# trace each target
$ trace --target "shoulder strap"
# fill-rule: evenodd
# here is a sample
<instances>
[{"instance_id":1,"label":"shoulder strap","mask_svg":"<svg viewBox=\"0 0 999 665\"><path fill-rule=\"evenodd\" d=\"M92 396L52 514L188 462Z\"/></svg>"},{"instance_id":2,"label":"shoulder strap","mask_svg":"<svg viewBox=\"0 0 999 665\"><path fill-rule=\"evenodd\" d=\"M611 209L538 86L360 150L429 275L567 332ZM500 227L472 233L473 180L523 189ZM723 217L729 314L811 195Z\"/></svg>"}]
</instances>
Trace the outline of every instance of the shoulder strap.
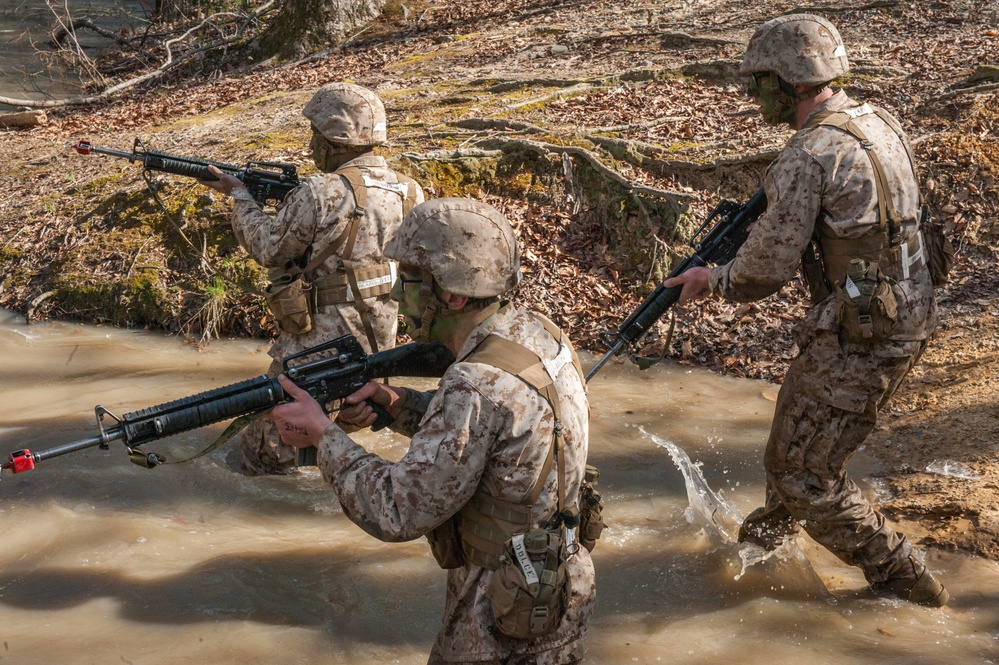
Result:
<instances>
[{"instance_id":1,"label":"shoulder strap","mask_svg":"<svg viewBox=\"0 0 999 665\"><path fill-rule=\"evenodd\" d=\"M356 272L352 259L352 254L360 226L360 221L365 213L367 188L362 170L357 167L347 167L334 172L347 180L355 198L355 209L348 228L346 245L341 258L350 289L354 295L353 303L358 312L361 321L372 353L379 352L377 340L372 324L368 305L361 296L361 291L358 286Z\"/></svg>"},{"instance_id":2,"label":"shoulder strap","mask_svg":"<svg viewBox=\"0 0 999 665\"><path fill-rule=\"evenodd\" d=\"M894 225L898 219L894 203L890 195L884 168L874 149L874 145L855 122L854 118L874 112L869 105L865 104L855 108L843 111L818 113L809 120L805 127L809 128L821 125L835 128L845 132L857 139L870 159L875 175L875 181L881 228L887 229L890 239L896 232Z\"/></svg>"},{"instance_id":3,"label":"shoulder strap","mask_svg":"<svg viewBox=\"0 0 999 665\"><path fill-rule=\"evenodd\" d=\"M355 208L352 218L341 233L319 254L311 260L305 269L306 274L310 273L334 254L352 235L356 237L357 228L360 218L364 213L364 206L366 202L366 189L360 169L356 167L348 167L334 172L330 175L339 175L346 179L355 199ZM348 259L352 246L345 254Z\"/></svg>"},{"instance_id":4,"label":"shoulder strap","mask_svg":"<svg viewBox=\"0 0 999 665\"><path fill-rule=\"evenodd\" d=\"M565 489L564 440L559 397L553 381L561 368L571 361L582 381L583 373L574 350L563 341L563 333L547 319L538 315L534 315L559 343L559 352L553 360L546 361L519 343L494 335L487 336L464 361L488 364L515 375L537 391L552 407L554 419L554 439L540 474L527 499L530 506L536 503L552 465L553 459L557 462L557 514L562 515L565 501Z\"/></svg>"}]
</instances>

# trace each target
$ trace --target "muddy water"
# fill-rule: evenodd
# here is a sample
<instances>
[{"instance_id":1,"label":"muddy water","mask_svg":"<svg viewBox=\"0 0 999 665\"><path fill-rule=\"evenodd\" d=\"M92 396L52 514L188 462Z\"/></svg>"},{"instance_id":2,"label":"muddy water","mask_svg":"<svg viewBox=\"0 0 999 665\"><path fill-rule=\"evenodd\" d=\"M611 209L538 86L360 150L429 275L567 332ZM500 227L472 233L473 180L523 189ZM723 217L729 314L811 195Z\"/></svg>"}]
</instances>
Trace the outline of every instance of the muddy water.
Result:
<instances>
[{"instance_id":1,"label":"muddy water","mask_svg":"<svg viewBox=\"0 0 999 665\"><path fill-rule=\"evenodd\" d=\"M65 67L53 56L54 50L48 43L50 34L58 24L57 14L64 19L67 11L76 19L89 18L104 29L112 32L121 27L134 28L141 25L152 4L152 0L66 0L59 2L48 0L0 0L0 96L18 99L42 100L78 96L83 92L79 73ZM111 40L82 27L76 34L79 44L90 58L109 44ZM0 105L0 112L11 111L12 107Z\"/></svg>"},{"instance_id":2,"label":"muddy water","mask_svg":"<svg viewBox=\"0 0 999 665\"><path fill-rule=\"evenodd\" d=\"M0 490L0 663L252 664L261 663L425 663L442 607L443 579L424 543L380 544L349 523L315 471L279 478L246 478L233 471L232 451L220 450L192 463L146 470L129 463L119 443L106 452L96 448L42 461L34 471L2 478ZM953 592L953 606L937 611L870 597L859 573L840 564L804 538L781 554L742 573L737 546L705 520L724 523L718 512L692 507L684 477L663 444L670 441L684 451L719 501L738 515L752 509L762 496L761 448L773 407L773 387L667 366L640 373L630 366L609 366L592 382L592 460L600 469L609 528L594 555L598 576L598 607L590 638L590 663L870 664L883 663L969 664L999 662L999 565L962 554L930 552L927 559ZM175 339L147 333L60 323L24 326L15 316L0 312L0 453L24 447L37 450L96 434L93 407L98 403L119 414L260 374L269 363L261 343L242 341L216 342L202 352ZM212 428L146 446L169 457L204 447L221 428ZM386 457L400 458L407 443L388 433L362 439ZM855 472L862 477L872 470L860 453Z\"/></svg>"}]
</instances>

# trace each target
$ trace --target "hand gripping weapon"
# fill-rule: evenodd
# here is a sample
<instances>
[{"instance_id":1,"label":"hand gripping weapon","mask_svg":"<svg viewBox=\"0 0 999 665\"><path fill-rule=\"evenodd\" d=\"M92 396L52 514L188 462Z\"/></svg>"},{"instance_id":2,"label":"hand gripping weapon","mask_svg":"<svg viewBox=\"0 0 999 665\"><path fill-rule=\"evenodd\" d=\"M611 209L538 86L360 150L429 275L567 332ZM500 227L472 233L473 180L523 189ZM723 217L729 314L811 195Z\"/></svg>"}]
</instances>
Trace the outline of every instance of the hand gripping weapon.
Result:
<instances>
[{"instance_id":1,"label":"hand gripping weapon","mask_svg":"<svg viewBox=\"0 0 999 665\"><path fill-rule=\"evenodd\" d=\"M710 264L719 265L731 261L748 236L751 226L766 209L767 203L765 191L761 188L744 204L722 200L691 238L689 243L695 252L679 264L667 277L674 277L694 267L704 267ZM613 333L607 331L600 336L611 349L588 371L585 378L588 382L604 364L613 356L621 354L625 349L631 350L631 356L635 361L634 344L644 336L655 322L677 302L682 287L664 287L661 283L628 317Z\"/></svg>"},{"instance_id":2,"label":"hand gripping weapon","mask_svg":"<svg viewBox=\"0 0 999 665\"><path fill-rule=\"evenodd\" d=\"M233 418L250 419L288 400L277 379L263 375L258 377L117 417L99 404L95 409L99 430L97 435L37 452L24 449L11 453L0 467L16 473L31 470L39 461L96 446L108 450L110 441L123 440L132 462L149 469L168 462L156 453L148 453L138 448L145 443ZM454 354L441 343L422 344L414 343L370 355L366 354L354 336L347 335L283 358L283 373L326 409L328 403L345 398L373 379L397 376L414 377L440 377L455 360ZM391 417L379 405L371 404L379 415L371 429L379 430L391 423ZM195 457L209 452L229 438L223 435L216 443ZM106 427L105 417L114 422Z\"/></svg>"},{"instance_id":3,"label":"hand gripping weapon","mask_svg":"<svg viewBox=\"0 0 999 665\"><path fill-rule=\"evenodd\" d=\"M256 202L262 206L269 203L280 203L288 193L299 185L300 182L295 165L273 162L249 162L245 167L166 153L146 149L141 140L136 137L132 153L96 147L83 139L73 146L80 155L97 153L109 155L141 163L143 167L143 176L152 191L156 191L148 175L149 171L157 171L209 181L218 180L208 169L209 165L238 178L242 182Z\"/></svg>"}]
</instances>

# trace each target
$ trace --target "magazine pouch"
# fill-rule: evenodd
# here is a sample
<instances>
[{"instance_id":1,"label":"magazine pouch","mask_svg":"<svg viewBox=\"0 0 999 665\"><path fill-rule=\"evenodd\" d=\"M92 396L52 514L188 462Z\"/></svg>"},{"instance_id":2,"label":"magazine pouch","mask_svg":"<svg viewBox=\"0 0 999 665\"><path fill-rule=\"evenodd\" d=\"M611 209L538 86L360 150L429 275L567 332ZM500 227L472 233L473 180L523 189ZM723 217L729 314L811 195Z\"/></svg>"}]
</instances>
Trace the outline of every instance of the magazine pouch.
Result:
<instances>
[{"instance_id":1,"label":"magazine pouch","mask_svg":"<svg viewBox=\"0 0 999 665\"><path fill-rule=\"evenodd\" d=\"M566 548L562 535L565 530L560 526L554 529L536 529L524 534L515 535L506 541L504 554L500 558L500 564L492 578L489 594L493 615L499 630L507 636L519 639L532 639L549 634L557 628L566 610L570 592L569 577L566 568Z\"/></svg>"}]
</instances>

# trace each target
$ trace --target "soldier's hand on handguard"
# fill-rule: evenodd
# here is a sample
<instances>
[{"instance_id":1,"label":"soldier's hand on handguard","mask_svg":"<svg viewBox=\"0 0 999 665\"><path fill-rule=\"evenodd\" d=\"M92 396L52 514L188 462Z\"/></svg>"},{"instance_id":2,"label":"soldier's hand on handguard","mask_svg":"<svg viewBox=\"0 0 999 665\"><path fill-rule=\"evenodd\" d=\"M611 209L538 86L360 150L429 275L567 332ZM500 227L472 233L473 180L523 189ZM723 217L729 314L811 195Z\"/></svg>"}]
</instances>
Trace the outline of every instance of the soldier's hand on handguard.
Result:
<instances>
[{"instance_id":1,"label":"soldier's hand on handguard","mask_svg":"<svg viewBox=\"0 0 999 665\"><path fill-rule=\"evenodd\" d=\"M349 432L368 427L374 424L377 415L371 405L372 401L386 410L393 419L398 416L406 399L406 389L397 388L378 382L370 382L345 399L345 404L339 412L335 422L345 430Z\"/></svg>"},{"instance_id":2,"label":"soldier's hand on handguard","mask_svg":"<svg viewBox=\"0 0 999 665\"><path fill-rule=\"evenodd\" d=\"M237 187L244 187L242 181L230 174L223 172L213 165L207 165L208 170L216 176L217 180L208 181L206 180L198 180L199 183L216 190L225 195L230 195L233 189Z\"/></svg>"},{"instance_id":3,"label":"soldier's hand on handguard","mask_svg":"<svg viewBox=\"0 0 999 665\"><path fill-rule=\"evenodd\" d=\"M710 286L709 282L710 270L704 267L693 267L674 277L664 280L663 285L668 288L680 286L682 289L677 303L682 304L690 300L703 298L710 294Z\"/></svg>"},{"instance_id":4,"label":"soldier's hand on handguard","mask_svg":"<svg viewBox=\"0 0 999 665\"><path fill-rule=\"evenodd\" d=\"M304 448L317 445L325 429L331 424L331 420L311 395L297 386L284 375L279 375L278 380L285 392L293 401L278 406L271 410L270 417L275 423L283 442L296 448Z\"/></svg>"}]
</instances>

